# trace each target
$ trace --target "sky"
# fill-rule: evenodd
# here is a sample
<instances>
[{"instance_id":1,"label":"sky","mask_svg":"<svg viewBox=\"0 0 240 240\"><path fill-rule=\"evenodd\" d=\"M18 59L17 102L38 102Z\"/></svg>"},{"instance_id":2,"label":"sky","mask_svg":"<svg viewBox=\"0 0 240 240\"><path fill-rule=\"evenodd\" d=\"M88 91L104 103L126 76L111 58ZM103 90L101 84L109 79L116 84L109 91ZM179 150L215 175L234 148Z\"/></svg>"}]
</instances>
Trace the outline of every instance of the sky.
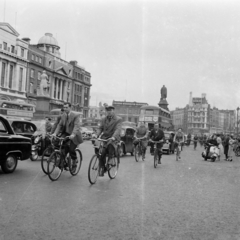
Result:
<instances>
[{"instance_id":1,"label":"sky","mask_svg":"<svg viewBox=\"0 0 240 240\"><path fill-rule=\"evenodd\" d=\"M189 93L192 92L193 97L201 97L201 93L206 93L207 99L211 106L221 109L236 109L240 104L240 1L232 0L141 0L20 0L0 0L0 21L10 23L20 34L19 38L27 37L31 38L31 44L37 44L38 40L46 33L52 33L59 43L62 58L68 61L77 60L79 65L84 67L91 75L91 81L92 85L90 93L91 97L90 104L95 107L99 102L111 104L111 100L145 102L151 105L157 105L160 99L160 89L164 84L167 88L167 100L169 104L169 109L173 110L177 107L185 107L189 100Z\"/></svg>"}]
</instances>

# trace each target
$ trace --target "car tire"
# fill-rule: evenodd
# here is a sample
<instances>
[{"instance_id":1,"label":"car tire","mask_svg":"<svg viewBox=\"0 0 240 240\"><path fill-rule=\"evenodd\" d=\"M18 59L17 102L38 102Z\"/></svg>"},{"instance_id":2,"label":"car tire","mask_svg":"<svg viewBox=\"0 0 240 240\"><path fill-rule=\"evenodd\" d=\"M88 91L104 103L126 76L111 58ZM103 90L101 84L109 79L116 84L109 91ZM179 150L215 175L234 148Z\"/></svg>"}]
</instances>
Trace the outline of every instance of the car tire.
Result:
<instances>
[{"instance_id":1,"label":"car tire","mask_svg":"<svg viewBox=\"0 0 240 240\"><path fill-rule=\"evenodd\" d=\"M5 173L10 173L14 172L17 166L18 162L17 156L13 154L9 154L6 158L1 165L2 171Z\"/></svg>"}]
</instances>

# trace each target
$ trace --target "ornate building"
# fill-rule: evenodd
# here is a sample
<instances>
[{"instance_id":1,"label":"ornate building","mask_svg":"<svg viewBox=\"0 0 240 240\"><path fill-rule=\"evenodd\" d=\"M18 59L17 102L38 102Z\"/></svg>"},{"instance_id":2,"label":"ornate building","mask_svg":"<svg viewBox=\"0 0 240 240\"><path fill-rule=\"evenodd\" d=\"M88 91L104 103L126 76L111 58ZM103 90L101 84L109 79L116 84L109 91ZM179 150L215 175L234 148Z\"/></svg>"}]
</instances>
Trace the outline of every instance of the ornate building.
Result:
<instances>
[{"instance_id":1,"label":"ornate building","mask_svg":"<svg viewBox=\"0 0 240 240\"><path fill-rule=\"evenodd\" d=\"M28 42L18 38L19 34L10 24L6 23L0 23L0 78L1 76L0 83L0 99L18 101L26 101L26 90L27 86L26 84L26 80L28 61Z\"/></svg>"}]
</instances>

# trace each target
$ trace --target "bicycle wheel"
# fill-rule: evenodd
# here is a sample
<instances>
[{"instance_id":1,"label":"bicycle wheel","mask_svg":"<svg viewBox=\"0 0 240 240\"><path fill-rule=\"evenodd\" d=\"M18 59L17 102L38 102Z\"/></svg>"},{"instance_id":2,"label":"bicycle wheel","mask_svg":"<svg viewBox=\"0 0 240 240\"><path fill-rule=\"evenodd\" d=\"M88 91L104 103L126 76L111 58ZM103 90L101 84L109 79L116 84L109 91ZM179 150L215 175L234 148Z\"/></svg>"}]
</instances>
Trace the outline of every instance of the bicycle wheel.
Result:
<instances>
[{"instance_id":1,"label":"bicycle wheel","mask_svg":"<svg viewBox=\"0 0 240 240\"><path fill-rule=\"evenodd\" d=\"M93 155L92 159L90 161L88 171L88 179L91 184L95 184L96 183L99 172L99 156L97 155Z\"/></svg>"},{"instance_id":2,"label":"bicycle wheel","mask_svg":"<svg viewBox=\"0 0 240 240\"><path fill-rule=\"evenodd\" d=\"M179 157L179 146L177 146L176 157L176 161L178 161Z\"/></svg>"},{"instance_id":3,"label":"bicycle wheel","mask_svg":"<svg viewBox=\"0 0 240 240\"><path fill-rule=\"evenodd\" d=\"M80 150L78 149L75 150L77 158L75 162L76 164L74 168L73 163L73 161L71 157L68 158L68 162L69 170L72 176L76 176L80 170L82 162L82 154Z\"/></svg>"},{"instance_id":4,"label":"bicycle wheel","mask_svg":"<svg viewBox=\"0 0 240 240\"><path fill-rule=\"evenodd\" d=\"M110 158L111 164L108 164L108 174L110 179L114 179L116 176L118 171L119 163L118 157L114 156L111 160ZM109 159L108 160L109 162Z\"/></svg>"},{"instance_id":5,"label":"bicycle wheel","mask_svg":"<svg viewBox=\"0 0 240 240\"><path fill-rule=\"evenodd\" d=\"M154 152L154 168L156 168L158 163L158 157L159 159L157 148L156 148Z\"/></svg>"},{"instance_id":6,"label":"bicycle wheel","mask_svg":"<svg viewBox=\"0 0 240 240\"><path fill-rule=\"evenodd\" d=\"M50 148L45 149L42 155L41 161L41 165L42 171L46 174L48 174L47 168L48 164L48 160L51 154L52 154L54 150L52 147L48 147Z\"/></svg>"},{"instance_id":7,"label":"bicycle wheel","mask_svg":"<svg viewBox=\"0 0 240 240\"><path fill-rule=\"evenodd\" d=\"M62 158L61 155L60 151L56 151L52 153L50 157L49 157L47 170L49 178L53 181L56 181L60 176L63 170Z\"/></svg>"},{"instance_id":8,"label":"bicycle wheel","mask_svg":"<svg viewBox=\"0 0 240 240\"><path fill-rule=\"evenodd\" d=\"M140 158L141 154L140 153L140 147L138 143L135 148L135 158L136 162L138 162Z\"/></svg>"}]
</instances>

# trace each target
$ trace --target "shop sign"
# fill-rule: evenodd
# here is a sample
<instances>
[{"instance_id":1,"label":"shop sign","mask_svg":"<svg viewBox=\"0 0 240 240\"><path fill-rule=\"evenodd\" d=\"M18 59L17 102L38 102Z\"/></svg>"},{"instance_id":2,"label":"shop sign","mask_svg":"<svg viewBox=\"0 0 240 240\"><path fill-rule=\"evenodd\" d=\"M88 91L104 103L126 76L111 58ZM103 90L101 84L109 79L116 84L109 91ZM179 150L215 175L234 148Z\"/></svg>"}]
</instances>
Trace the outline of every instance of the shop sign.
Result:
<instances>
[{"instance_id":1,"label":"shop sign","mask_svg":"<svg viewBox=\"0 0 240 240\"><path fill-rule=\"evenodd\" d=\"M150 116L146 117L145 116L144 120L150 122L152 122L152 117L148 117Z\"/></svg>"}]
</instances>

